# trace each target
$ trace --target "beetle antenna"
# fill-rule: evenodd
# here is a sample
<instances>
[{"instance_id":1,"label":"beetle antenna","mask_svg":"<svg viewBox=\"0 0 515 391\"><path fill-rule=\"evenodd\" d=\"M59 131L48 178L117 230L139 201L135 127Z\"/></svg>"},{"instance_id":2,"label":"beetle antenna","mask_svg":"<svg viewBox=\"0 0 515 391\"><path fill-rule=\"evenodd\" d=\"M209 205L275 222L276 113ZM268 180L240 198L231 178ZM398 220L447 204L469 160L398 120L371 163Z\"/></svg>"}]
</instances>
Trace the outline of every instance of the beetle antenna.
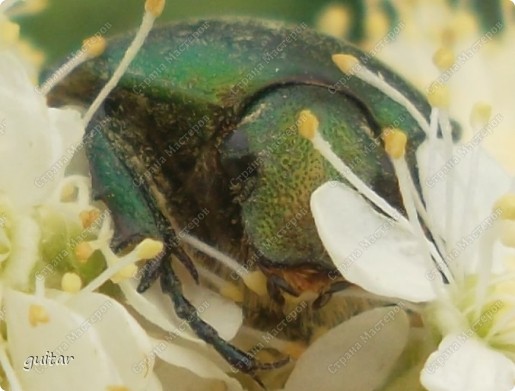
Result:
<instances>
[{"instance_id":1,"label":"beetle antenna","mask_svg":"<svg viewBox=\"0 0 515 391\"><path fill-rule=\"evenodd\" d=\"M105 85L87 111L83 118L85 127L88 125L95 113L109 94L116 86L123 75L126 71L132 61L136 56L143 44L146 38L150 32L157 17L161 15L165 5L165 0L147 0L145 4L145 13L141 25L132 42L125 52L124 56L110 79Z\"/></svg>"}]
</instances>

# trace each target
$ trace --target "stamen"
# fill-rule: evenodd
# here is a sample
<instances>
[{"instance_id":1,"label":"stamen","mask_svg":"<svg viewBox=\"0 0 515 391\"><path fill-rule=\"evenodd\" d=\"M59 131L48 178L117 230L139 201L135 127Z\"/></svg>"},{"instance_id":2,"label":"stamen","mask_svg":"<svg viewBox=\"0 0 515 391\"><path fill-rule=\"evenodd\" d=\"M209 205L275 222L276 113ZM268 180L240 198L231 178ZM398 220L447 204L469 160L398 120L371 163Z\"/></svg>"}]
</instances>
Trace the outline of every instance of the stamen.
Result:
<instances>
[{"instance_id":1,"label":"stamen","mask_svg":"<svg viewBox=\"0 0 515 391\"><path fill-rule=\"evenodd\" d=\"M352 16L347 7L342 4L329 4L324 10L318 19L316 24L319 30L326 34L339 38L345 37L352 25L351 20L352 20Z\"/></svg>"},{"instance_id":2,"label":"stamen","mask_svg":"<svg viewBox=\"0 0 515 391\"><path fill-rule=\"evenodd\" d=\"M471 125L475 130L479 130L486 126L490 120L492 112L492 108L489 104L482 102L477 102L473 107L471 111L470 120Z\"/></svg>"},{"instance_id":3,"label":"stamen","mask_svg":"<svg viewBox=\"0 0 515 391\"><path fill-rule=\"evenodd\" d=\"M84 229L87 229L91 227L97 220L100 216L100 213L98 209L88 209L90 210L85 210L81 212L80 211L79 217L81 221L81 224Z\"/></svg>"},{"instance_id":4,"label":"stamen","mask_svg":"<svg viewBox=\"0 0 515 391\"><path fill-rule=\"evenodd\" d=\"M479 258L477 274L478 280L476 290L476 299L473 301L475 305L475 318L479 317L487 299L489 287L491 286L492 273L492 269L494 257L494 247L498 237L495 225L486 229L482 236L481 240L479 243Z\"/></svg>"},{"instance_id":5,"label":"stamen","mask_svg":"<svg viewBox=\"0 0 515 391\"><path fill-rule=\"evenodd\" d=\"M147 238L137 245L135 250L138 257L142 260L149 260L154 258L158 256L163 251L164 247L163 242L153 239Z\"/></svg>"},{"instance_id":6,"label":"stamen","mask_svg":"<svg viewBox=\"0 0 515 391\"><path fill-rule=\"evenodd\" d=\"M71 293L75 293L79 291L82 287L82 281L79 275L75 273L70 272L63 274L61 281L61 289L66 292Z\"/></svg>"},{"instance_id":7,"label":"stamen","mask_svg":"<svg viewBox=\"0 0 515 391\"><path fill-rule=\"evenodd\" d=\"M475 217L474 210L476 192L476 186L478 178L477 173L480 165L481 155L477 152L479 152L478 148L474 148L471 152L471 161L466 188L466 193L468 196L465 200L464 210L470 211L468 214L467 212L462 220L461 232L466 232L467 226L468 228ZM470 119L470 123L474 134L480 131L483 127L487 125L490 119L492 110L490 105L483 103L476 103L471 112Z\"/></svg>"},{"instance_id":8,"label":"stamen","mask_svg":"<svg viewBox=\"0 0 515 391\"><path fill-rule=\"evenodd\" d=\"M134 250L128 254L120 258L117 257L112 251L108 245L98 249L104 254L108 267L85 287L80 292L81 294L92 292L104 284L107 280L111 279L118 282L127 278L131 278L138 271L132 266L128 268L126 267L140 260L136 250Z\"/></svg>"},{"instance_id":9,"label":"stamen","mask_svg":"<svg viewBox=\"0 0 515 391\"><path fill-rule=\"evenodd\" d=\"M258 295L263 296L267 294L266 281L266 276L259 270L257 270L250 272L242 265L235 260L211 246L190 235L184 234L181 239L199 251L219 261L223 265L231 270L239 276L248 288L255 292Z\"/></svg>"},{"instance_id":10,"label":"stamen","mask_svg":"<svg viewBox=\"0 0 515 391\"><path fill-rule=\"evenodd\" d=\"M165 0L147 0L145 4L145 13L139 29L134 39L126 51L124 56L111 78L105 85L96 98L86 113L83 120L86 128L95 113L109 94L116 86L123 75L126 71L130 64L137 54L151 30L156 19L161 13L165 4Z\"/></svg>"},{"instance_id":11,"label":"stamen","mask_svg":"<svg viewBox=\"0 0 515 391\"><path fill-rule=\"evenodd\" d=\"M388 128L384 130L382 135L385 146L385 149L392 159L404 158L407 141L407 135L399 129L393 128Z\"/></svg>"},{"instance_id":12,"label":"stamen","mask_svg":"<svg viewBox=\"0 0 515 391\"><path fill-rule=\"evenodd\" d=\"M342 176L345 179L363 195L384 212L388 216L398 222L402 223L403 218L396 209L392 207L381 197L373 190L370 188L356 175L352 171L334 152L328 142L321 136L321 135L317 128L312 137L308 139L312 142L314 148L320 152L321 154Z\"/></svg>"},{"instance_id":13,"label":"stamen","mask_svg":"<svg viewBox=\"0 0 515 391\"><path fill-rule=\"evenodd\" d=\"M455 61L455 55L453 51L448 47L442 47L436 51L433 57L433 62L437 67L441 71L445 71L450 69L454 65Z\"/></svg>"},{"instance_id":14,"label":"stamen","mask_svg":"<svg viewBox=\"0 0 515 391\"><path fill-rule=\"evenodd\" d=\"M64 184L61 190L60 199L61 202L70 202L76 199L77 194L77 190L75 186L70 183Z\"/></svg>"},{"instance_id":15,"label":"stamen","mask_svg":"<svg viewBox=\"0 0 515 391\"><path fill-rule=\"evenodd\" d=\"M188 234L184 234L181 238L182 240L190 245L197 250L219 261L223 265L237 274L240 278L244 279L247 274L248 276L249 271L234 259L223 253L215 248Z\"/></svg>"},{"instance_id":16,"label":"stamen","mask_svg":"<svg viewBox=\"0 0 515 391\"><path fill-rule=\"evenodd\" d=\"M48 323L50 319L48 313L44 307L40 305L32 304L29 308L29 315L28 313L29 322L34 328L40 324L43 324Z\"/></svg>"},{"instance_id":17,"label":"stamen","mask_svg":"<svg viewBox=\"0 0 515 391\"><path fill-rule=\"evenodd\" d=\"M439 110L438 108L433 106L431 111L430 118L430 132L428 135L430 140L433 141L437 139L438 126L439 120Z\"/></svg>"},{"instance_id":18,"label":"stamen","mask_svg":"<svg viewBox=\"0 0 515 391\"><path fill-rule=\"evenodd\" d=\"M504 220L515 220L515 194L509 193L504 195L498 200L496 202L493 209L499 213L500 213L500 218Z\"/></svg>"},{"instance_id":19,"label":"stamen","mask_svg":"<svg viewBox=\"0 0 515 391\"><path fill-rule=\"evenodd\" d=\"M240 333L247 339L251 340L260 341L266 340L269 346L294 358L298 358L303 351L307 348L304 343L297 343L281 339L276 336L275 335L251 328L249 326L243 325L240 329Z\"/></svg>"},{"instance_id":20,"label":"stamen","mask_svg":"<svg viewBox=\"0 0 515 391\"><path fill-rule=\"evenodd\" d=\"M117 284L121 282L132 278L137 274L138 270L137 266L134 264L130 264L121 269L121 270L111 277L110 279L113 283Z\"/></svg>"},{"instance_id":21,"label":"stamen","mask_svg":"<svg viewBox=\"0 0 515 391\"><path fill-rule=\"evenodd\" d=\"M8 11L9 18L15 18L20 16L24 16L41 12L46 8L48 4L48 0L29 0L20 2L19 0L15 0L11 1L7 0L6 3L6 7ZM14 6L13 10L9 8ZM0 11L2 8L0 6Z\"/></svg>"},{"instance_id":22,"label":"stamen","mask_svg":"<svg viewBox=\"0 0 515 391\"><path fill-rule=\"evenodd\" d=\"M83 40L83 46L75 55L58 69L40 86L39 90L43 95L47 95L49 91L53 89L56 85L65 79L73 70L86 61L102 54L107 46L104 38L96 36Z\"/></svg>"},{"instance_id":23,"label":"stamen","mask_svg":"<svg viewBox=\"0 0 515 391\"><path fill-rule=\"evenodd\" d=\"M431 258L432 249L430 241L428 240L420 223L416 209L415 203L411 189L415 187L405 159L405 148L407 140L407 135L398 129L393 129L389 128L383 133L383 137L385 144L385 149L391 159L399 184L399 188L412 230L420 244L422 248L426 248L425 257L428 265L433 268L434 264ZM439 269L449 281L453 281L452 275L448 269L447 265L439 258L435 258Z\"/></svg>"},{"instance_id":24,"label":"stamen","mask_svg":"<svg viewBox=\"0 0 515 391\"><path fill-rule=\"evenodd\" d=\"M309 110L302 110L298 116L297 125L299 133L306 139L311 140L314 136L319 126L318 118Z\"/></svg>"},{"instance_id":25,"label":"stamen","mask_svg":"<svg viewBox=\"0 0 515 391\"><path fill-rule=\"evenodd\" d=\"M242 289L238 286L235 284L228 282L227 281L224 285L219 288L219 291L221 295L235 302L236 303L242 303L244 300L244 293Z\"/></svg>"},{"instance_id":26,"label":"stamen","mask_svg":"<svg viewBox=\"0 0 515 391\"><path fill-rule=\"evenodd\" d=\"M202 278L206 280L215 287L221 295L235 302L239 303L243 302L244 296L243 290L238 285L231 282L227 281L219 276L201 266L197 266L197 269Z\"/></svg>"},{"instance_id":27,"label":"stamen","mask_svg":"<svg viewBox=\"0 0 515 391\"><path fill-rule=\"evenodd\" d=\"M433 83L430 87L429 91L427 95L428 100L432 107L447 110L449 106L450 102L450 93L448 88L446 85L442 84Z\"/></svg>"},{"instance_id":28,"label":"stamen","mask_svg":"<svg viewBox=\"0 0 515 391\"><path fill-rule=\"evenodd\" d=\"M407 137L405 133L399 129L393 128L386 128L383 132L382 136L384 141L386 152L394 159L404 158L406 145L407 141ZM408 178L407 183L409 187L409 192L413 198L415 209L422 218L433 235L435 242L439 251L443 254L444 247L439 235L430 217L425 208L411 175L407 170Z\"/></svg>"},{"instance_id":29,"label":"stamen","mask_svg":"<svg viewBox=\"0 0 515 391\"><path fill-rule=\"evenodd\" d=\"M89 242L81 242L77 244L77 245L74 252L77 259L80 263L85 263L91 256L94 253L95 249Z\"/></svg>"},{"instance_id":30,"label":"stamen","mask_svg":"<svg viewBox=\"0 0 515 391\"><path fill-rule=\"evenodd\" d=\"M261 270L255 270L245 275L242 279L246 286L258 295L263 297L268 295L267 283L267 279Z\"/></svg>"},{"instance_id":31,"label":"stamen","mask_svg":"<svg viewBox=\"0 0 515 391\"><path fill-rule=\"evenodd\" d=\"M0 23L0 42L6 45L11 45L19 41L20 26L18 24L6 19Z\"/></svg>"},{"instance_id":32,"label":"stamen","mask_svg":"<svg viewBox=\"0 0 515 391\"><path fill-rule=\"evenodd\" d=\"M487 334L483 339L492 343L494 338L499 337L507 331L511 327L515 327L515 308L512 308L504 313L494 315L496 316L494 323L492 321L492 325Z\"/></svg>"},{"instance_id":33,"label":"stamen","mask_svg":"<svg viewBox=\"0 0 515 391\"><path fill-rule=\"evenodd\" d=\"M500 239L501 243L506 247L515 248L515 222L511 221L503 221L501 226Z\"/></svg>"},{"instance_id":34,"label":"stamen","mask_svg":"<svg viewBox=\"0 0 515 391\"><path fill-rule=\"evenodd\" d=\"M409 99L392 86L390 85L380 77L369 70L355 57L351 55L340 54L336 54L332 56L333 61L340 69L343 72L357 77L381 91L393 100L403 106L414 119L422 130L427 134L429 134L429 124L425 118Z\"/></svg>"},{"instance_id":35,"label":"stamen","mask_svg":"<svg viewBox=\"0 0 515 391\"><path fill-rule=\"evenodd\" d=\"M455 243L454 233L454 184L456 183L455 170L455 165L451 165L446 178L446 222L445 220L446 242L449 250ZM442 110L440 117L440 125L442 132L444 143L444 150L446 162L450 162L452 159L454 146L452 136L452 130L447 112Z\"/></svg>"}]
</instances>

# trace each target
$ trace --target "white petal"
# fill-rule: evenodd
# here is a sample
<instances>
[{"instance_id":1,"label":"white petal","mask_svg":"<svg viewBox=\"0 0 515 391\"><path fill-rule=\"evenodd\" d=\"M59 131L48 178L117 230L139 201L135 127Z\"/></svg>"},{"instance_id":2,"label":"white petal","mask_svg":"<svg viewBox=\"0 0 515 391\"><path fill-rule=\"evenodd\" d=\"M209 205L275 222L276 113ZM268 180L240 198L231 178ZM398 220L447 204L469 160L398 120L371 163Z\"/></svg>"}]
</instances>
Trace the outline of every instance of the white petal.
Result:
<instances>
[{"instance_id":1,"label":"white petal","mask_svg":"<svg viewBox=\"0 0 515 391\"><path fill-rule=\"evenodd\" d=\"M62 153L62 141L52 125L44 97L36 92L28 77L16 58L8 53L3 52L0 56L0 84L2 88L0 92L0 118L4 121L0 146L0 191L6 194L21 206L33 205L39 202L51 191L52 187L46 180L35 183L36 179L49 169L60 157ZM12 167L16 167L16 176L12 171Z\"/></svg>"},{"instance_id":2,"label":"white petal","mask_svg":"<svg viewBox=\"0 0 515 391\"><path fill-rule=\"evenodd\" d=\"M8 338L8 348L12 361L13 366L25 390L36 391L46 391L50 389L60 391L71 389L80 391L103 390L109 386L122 385L120 377L115 367L103 348L103 344L94 327L89 327L86 319L69 310L66 306L55 301L8 290L5 295L5 310ZM68 365L34 366L29 370L24 370L24 366L30 356L43 356L52 351L56 355L73 356ZM48 322L32 325L29 321L29 311L32 305L42 306L48 315Z\"/></svg>"},{"instance_id":3,"label":"white petal","mask_svg":"<svg viewBox=\"0 0 515 391\"><path fill-rule=\"evenodd\" d=\"M309 348L299 359L285 386L285 391L311 391L315 390L332 391L370 391L375 390L383 384L402 352L408 340L409 322L405 312L398 307L374 309L354 317L333 329L316 341Z\"/></svg>"},{"instance_id":4,"label":"white petal","mask_svg":"<svg viewBox=\"0 0 515 391\"><path fill-rule=\"evenodd\" d=\"M104 347L117 369L122 379L123 384L130 385L130 389L135 391L147 389L148 377L152 372L151 366L145 371L139 373L133 370L134 365L145 359L153 347L145 331L127 311L121 304L107 296L96 293L87 293L89 294L67 295L69 299L65 302L66 306L90 321L91 325L99 335Z\"/></svg>"},{"instance_id":5,"label":"white petal","mask_svg":"<svg viewBox=\"0 0 515 391\"><path fill-rule=\"evenodd\" d=\"M187 326L186 322L178 320L174 315L169 315L173 310L172 306L165 312L146 296L147 295L138 293L136 289L138 282L126 280L119 283L119 285L129 305L133 307L138 313L150 322L158 326L163 330L168 331L185 339L197 342L202 343ZM149 289L157 289L152 287Z\"/></svg>"},{"instance_id":6,"label":"white petal","mask_svg":"<svg viewBox=\"0 0 515 391\"><path fill-rule=\"evenodd\" d=\"M243 320L242 311L240 307L210 290L195 284L189 275L178 268L178 275L182 282L185 296L197 309L199 316L217 330L222 339L230 340L235 336L241 326ZM123 285L122 289L131 305L149 320L167 331L179 331L181 336L190 339L198 339L188 326L186 322L176 316L173 305L169 296L162 293L159 282L157 282L142 295L134 291L137 286L135 282L130 282ZM151 304L150 308L142 304L142 299ZM143 296L143 298L134 296L136 295Z\"/></svg>"},{"instance_id":7,"label":"white petal","mask_svg":"<svg viewBox=\"0 0 515 391\"><path fill-rule=\"evenodd\" d=\"M492 212L493 205L501 195L509 191L512 179L498 163L480 147L475 152L478 160L477 170L471 171L474 166L474 153L465 146L458 146L451 162L447 162L444 157L444 144L442 140L425 141L417 151L417 160L419 168L420 180L429 215L432 216L438 231L442 234L446 233L445 227L447 216L446 185L451 166L454 170L454 197L452 201L453 238L457 241L472 233ZM476 184L469 190L468 181L472 174Z\"/></svg>"},{"instance_id":8,"label":"white petal","mask_svg":"<svg viewBox=\"0 0 515 391\"><path fill-rule=\"evenodd\" d=\"M154 349L159 358L174 366L187 369L203 379L222 380L226 385L226 389L233 391L242 390L241 385L234 379L230 377L219 368L214 362L210 360L204 355L193 350L177 345L162 341L155 340L156 345L163 347L159 349Z\"/></svg>"},{"instance_id":9,"label":"white petal","mask_svg":"<svg viewBox=\"0 0 515 391\"><path fill-rule=\"evenodd\" d=\"M10 255L6 263L2 278L6 285L20 289L25 291L29 286L29 278L34 267L40 256L39 249L41 233L38 225L31 217L24 215L19 215L13 223L13 229L11 241L11 250Z\"/></svg>"},{"instance_id":10,"label":"white petal","mask_svg":"<svg viewBox=\"0 0 515 391\"><path fill-rule=\"evenodd\" d=\"M471 336L462 333L458 335L449 335L444 338L439 347L438 351L430 355L421 374L421 383L430 391L511 391L515 385L515 364L501 353L493 350Z\"/></svg>"},{"instance_id":11,"label":"white petal","mask_svg":"<svg viewBox=\"0 0 515 391\"><path fill-rule=\"evenodd\" d=\"M48 108L50 119L55 132L59 134L62 141L62 147L63 151L74 151L78 148L82 148L83 147L81 143L83 134L83 124L81 114L79 111L71 108L62 108L58 109L54 108Z\"/></svg>"},{"instance_id":12,"label":"white petal","mask_svg":"<svg viewBox=\"0 0 515 391\"><path fill-rule=\"evenodd\" d=\"M334 182L327 182L316 190L311 197L311 208L320 237L337 268L347 280L373 293L384 296L401 298L416 302L432 300L435 296L430 278L432 271L423 256L419 244L412 234L399 227L396 223L375 211L360 195L342 183Z\"/></svg>"}]
</instances>

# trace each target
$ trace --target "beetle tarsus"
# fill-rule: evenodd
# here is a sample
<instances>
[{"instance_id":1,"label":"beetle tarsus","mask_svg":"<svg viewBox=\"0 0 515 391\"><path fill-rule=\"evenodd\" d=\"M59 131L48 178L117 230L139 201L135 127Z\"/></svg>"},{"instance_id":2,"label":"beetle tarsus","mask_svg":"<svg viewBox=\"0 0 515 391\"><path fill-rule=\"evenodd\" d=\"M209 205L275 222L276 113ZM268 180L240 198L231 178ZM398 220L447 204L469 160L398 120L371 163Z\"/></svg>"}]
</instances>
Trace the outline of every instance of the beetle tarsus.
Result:
<instances>
[{"instance_id":1,"label":"beetle tarsus","mask_svg":"<svg viewBox=\"0 0 515 391\"><path fill-rule=\"evenodd\" d=\"M267 280L267 290L269 295L277 304L282 305L285 303L285 298L284 300L283 291L295 297L299 297L299 292L296 291L286 280L281 277L277 275L270 275Z\"/></svg>"},{"instance_id":2,"label":"beetle tarsus","mask_svg":"<svg viewBox=\"0 0 515 391\"><path fill-rule=\"evenodd\" d=\"M159 256L147 262L141 270L141 276L140 281L137 288L138 293L143 293L156 281L159 276L161 272L161 268L162 258Z\"/></svg>"}]
</instances>

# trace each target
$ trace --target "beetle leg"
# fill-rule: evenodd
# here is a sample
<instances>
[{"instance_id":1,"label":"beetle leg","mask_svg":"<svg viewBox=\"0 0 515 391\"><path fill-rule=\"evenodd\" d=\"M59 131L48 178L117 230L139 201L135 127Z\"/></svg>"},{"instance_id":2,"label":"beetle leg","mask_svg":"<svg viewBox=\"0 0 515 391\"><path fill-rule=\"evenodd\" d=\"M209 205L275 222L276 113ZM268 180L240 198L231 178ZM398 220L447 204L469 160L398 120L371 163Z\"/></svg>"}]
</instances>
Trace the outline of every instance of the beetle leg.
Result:
<instances>
[{"instance_id":1,"label":"beetle leg","mask_svg":"<svg viewBox=\"0 0 515 391\"><path fill-rule=\"evenodd\" d=\"M199 275L197 270L191 259L178 244L171 228L167 230L171 233L165 235L166 239L164 240L165 250L156 257L145 264L142 270L142 274L137 290L140 293L145 292L159 276L161 272L161 265L164 260L170 259L171 255L174 255L186 268L197 284L199 283Z\"/></svg>"},{"instance_id":2,"label":"beetle leg","mask_svg":"<svg viewBox=\"0 0 515 391\"><path fill-rule=\"evenodd\" d=\"M161 272L161 266L162 258L159 256L149 261L148 261L142 269L142 275L139 283L137 289L138 293L144 293L153 283L159 276Z\"/></svg>"},{"instance_id":3,"label":"beetle leg","mask_svg":"<svg viewBox=\"0 0 515 391\"><path fill-rule=\"evenodd\" d=\"M160 276L161 287L164 293L170 297L174 305L177 316L182 319L186 320L197 336L214 347L216 351L224 357L226 361L236 369L244 373L251 375L258 383L262 384L254 375L256 371L274 369L283 366L289 362L289 358L270 363L262 363L258 361L250 354L239 349L233 345L221 338L216 330L200 318L195 308L184 296L182 292L182 285L172 268L170 260L163 261Z\"/></svg>"},{"instance_id":4,"label":"beetle leg","mask_svg":"<svg viewBox=\"0 0 515 391\"><path fill-rule=\"evenodd\" d=\"M291 295L295 297L299 297L299 293L284 279L277 275L273 274L268 277L267 282L267 291L270 296L277 304L282 305L284 304L285 300L283 296L283 292L289 293Z\"/></svg>"},{"instance_id":5,"label":"beetle leg","mask_svg":"<svg viewBox=\"0 0 515 391\"><path fill-rule=\"evenodd\" d=\"M347 288L353 284L347 281L339 281L332 284L328 290L320 294L317 298L313 303L313 308L319 309L326 305L329 301L334 293L341 291Z\"/></svg>"}]
</instances>

